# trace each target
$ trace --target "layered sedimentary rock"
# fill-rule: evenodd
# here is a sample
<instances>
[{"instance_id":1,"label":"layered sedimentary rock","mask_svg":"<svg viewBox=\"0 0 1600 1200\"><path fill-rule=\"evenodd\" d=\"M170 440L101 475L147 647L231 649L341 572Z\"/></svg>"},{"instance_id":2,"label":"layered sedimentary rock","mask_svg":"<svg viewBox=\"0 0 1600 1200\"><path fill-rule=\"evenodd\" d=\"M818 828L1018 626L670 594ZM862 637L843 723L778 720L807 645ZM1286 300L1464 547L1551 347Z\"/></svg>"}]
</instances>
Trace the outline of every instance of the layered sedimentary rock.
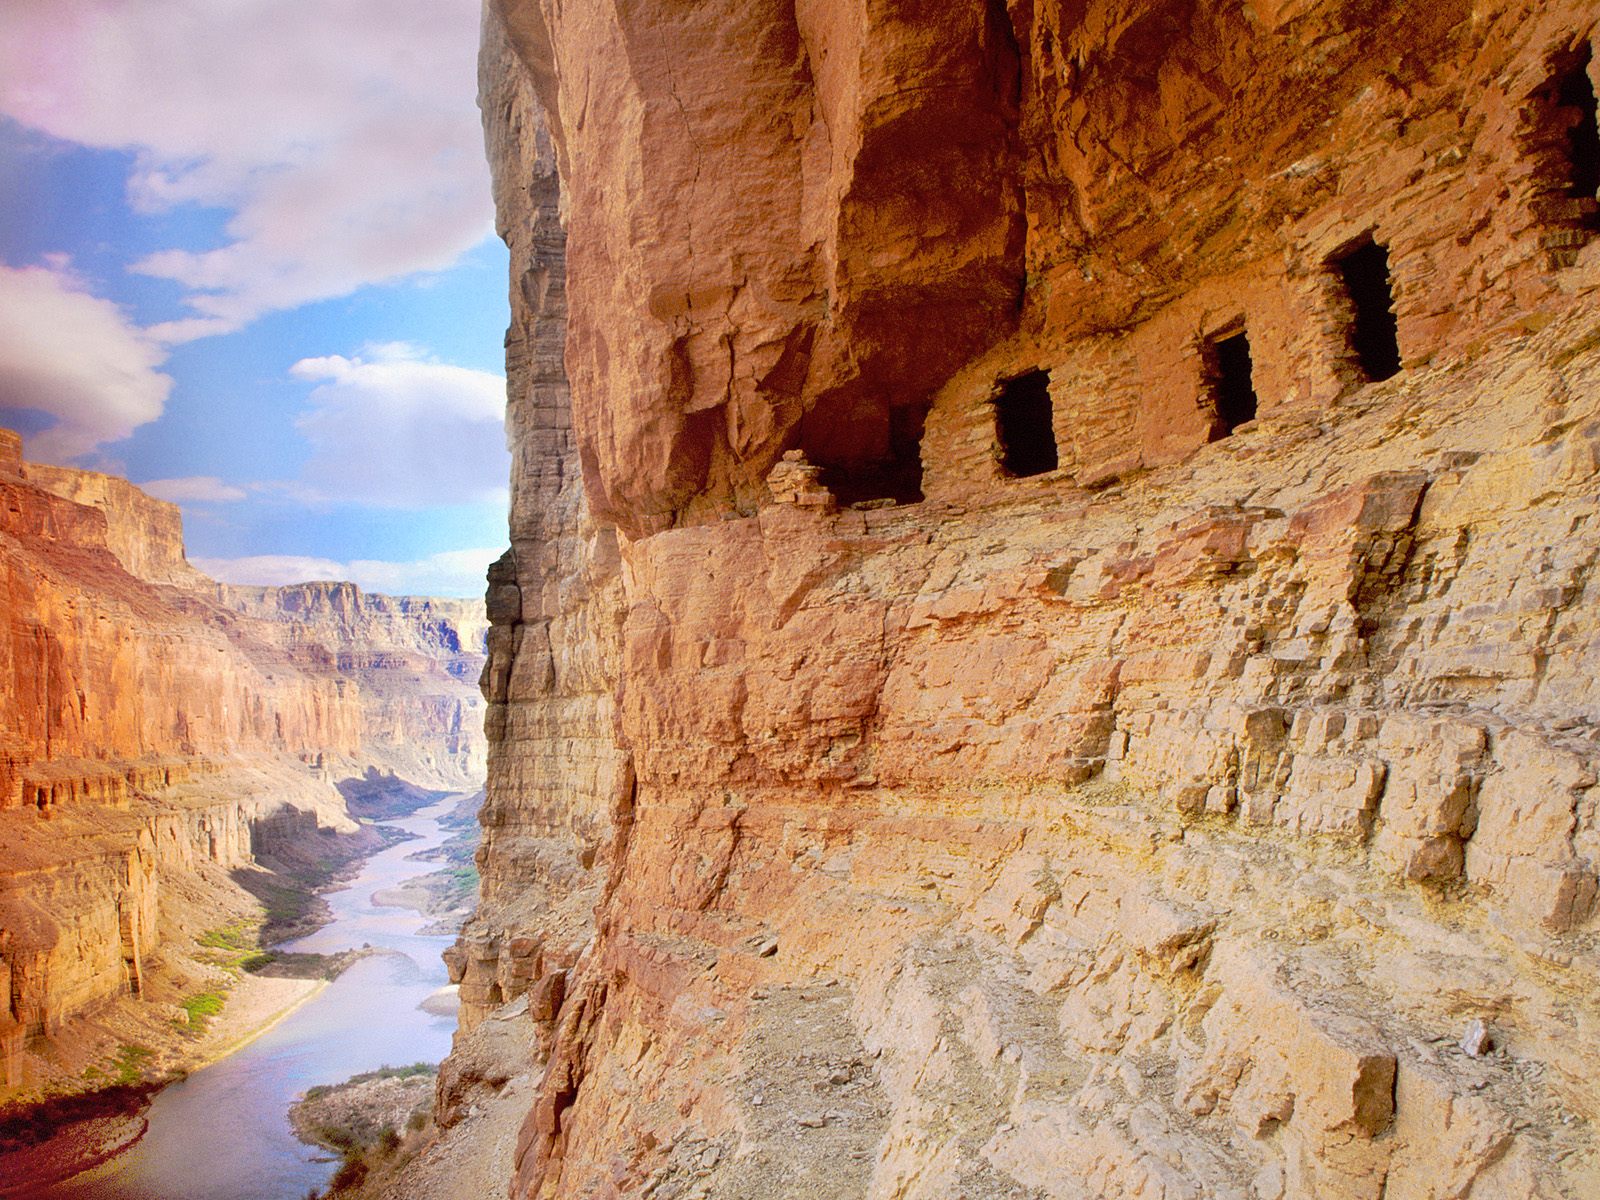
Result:
<instances>
[{"instance_id":1,"label":"layered sedimentary rock","mask_svg":"<svg viewBox=\"0 0 1600 1200\"><path fill-rule=\"evenodd\" d=\"M510 1184L513 1196L1162 1197L1584 1197L1600 1191L1597 706L1600 437L1600 158L1592 12L1588 5L1267 3L595 3L493 0L487 21L484 105L504 232L513 249L512 427L520 501L512 556L491 576L489 901L456 950L467 1024L523 993L548 1055ZM590 922L549 901L554 880L594 903ZM571 405L552 350L564 321Z\"/></svg>"},{"instance_id":2,"label":"layered sedimentary rock","mask_svg":"<svg viewBox=\"0 0 1600 1200\"><path fill-rule=\"evenodd\" d=\"M5 1041L5 1091L50 1085L53 1065L26 1055L108 1000L140 996L173 914L163 896L190 894L189 877L225 886L228 874L289 838L315 840L318 829L355 829L336 784L351 774L398 771L427 786L473 787L484 755L473 681L484 660L479 607L454 601L364 596L348 584L236 590L212 582L186 563L178 510L108 476L23 463L16 436L0 439L0 847L0 1035Z\"/></svg>"},{"instance_id":3,"label":"layered sedimentary rock","mask_svg":"<svg viewBox=\"0 0 1600 1200\"><path fill-rule=\"evenodd\" d=\"M212 586L220 603L253 619L292 660L313 672L355 682L362 711L363 751L385 769L419 783L450 788L477 788L484 777L486 744L483 732L484 705L475 685L484 664L487 621L481 601L363 593L355 584L317 582L281 587Z\"/></svg>"},{"instance_id":4,"label":"layered sedimentary rock","mask_svg":"<svg viewBox=\"0 0 1600 1200\"><path fill-rule=\"evenodd\" d=\"M94 508L105 517L105 545L130 574L151 583L198 586L207 581L186 559L180 510L173 504L152 497L124 479L101 473L36 463L27 465L27 480L36 487L83 506Z\"/></svg>"},{"instance_id":5,"label":"layered sedimentary rock","mask_svg":"<svg viewBox=\"0 0 1600 1200\"><path fill-rule=\"evenodd\" d=\"M514 429L510 551L489 570L487 662L483 675L489 740L494 759L482 812L480 909L447 959L461 988L461 1031L469 1034L490 1009L536 986L548 1011L559 1005L562 981L588 936L600 885L596 866L614 856L613 842L632 802L632 761L617 740L615 683L620 667L622 590L616 533L592 516L576 461L570 393L563 367L567 301L556 159L547 124L497 23L486 23L481 96L493 160L521 163L520 172L496 174L499 229L511 251L513 323L507 340L508 428ZM440 1077L447 1097L460 1082L448 1064ZM441 1116L450 1121L457 1102L447 1099Z\"/></svg>"}]
</instances>

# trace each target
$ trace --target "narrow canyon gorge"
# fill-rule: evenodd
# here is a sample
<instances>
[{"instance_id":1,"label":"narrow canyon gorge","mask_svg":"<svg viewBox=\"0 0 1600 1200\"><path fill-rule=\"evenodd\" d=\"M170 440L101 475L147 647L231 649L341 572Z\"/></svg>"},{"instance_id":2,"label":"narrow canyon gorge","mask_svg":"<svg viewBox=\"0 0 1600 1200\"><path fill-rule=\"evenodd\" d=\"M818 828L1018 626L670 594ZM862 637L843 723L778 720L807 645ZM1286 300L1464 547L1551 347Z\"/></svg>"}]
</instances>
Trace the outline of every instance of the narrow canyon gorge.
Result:
<instances>
[{"instance_id":1,"label":"narrow canyon gorge","mask_svg":"<svg viewBox=\"0 0 1600 1200\"><path fill-rule=\"evenodd\" d=\"M369 595L350 584L228 586L189 566L177 510L108 475L24 462L20 438L0 431L0 679L0 1101L30 1101L132 1073L128 1042L181 1023L197 945L273 907L287 885L372 853L385 788L443 797L482 786L479 905L443 956L460 1005L428 1119L395 1131L430 1087L422 1064L363 1081L386 1100L389 1146L325 1194L359 1200L1592 1200L1600 1191L1600 16L1586 0L1239 0L484 0L478 98L510 272L506 427L512 462L508 551L488 570L486 603Z\"/></svg>"},{"instance_id":2,"label":"narrow canyon gorge","mask_svg":"<svg viewBox=\"0 0 1600 1200\"><path fill-rule=\"evenodd\" d=\"M821 1199L1572 1200L1599 1195L1600 577L1600 182L1595 11L1590 3L1098 0L489 1L479 94L511 271L508 423L514 458L510 551L490 570L482 906L448 955L462 1016L437 1099L442 1137L390 1195L687 1200Z\"/></svg>"},{"instance_id":3,"label":"narrow canyon gorge","mask_svg":"<svg viewBox=\"0 0 1600 1200\"><path fill-rule=\"evenodd\" d=\"M131 1082L187 1065L175 1027L203 1021L227 980L215 963L262 914L290 930L310 919L308 890L380 844L351 817L360 799L387 787L469 792L482 784L484 705L476 690L486 625L478 602L366 595L348 583L250 589L219 584L188 565L178 509L115 477L23 462L18 435L0 430L0 563L5 617L0 629L0 944L0 1099L9 1117L28 1101Z\"/></svg>"}]
</instances>

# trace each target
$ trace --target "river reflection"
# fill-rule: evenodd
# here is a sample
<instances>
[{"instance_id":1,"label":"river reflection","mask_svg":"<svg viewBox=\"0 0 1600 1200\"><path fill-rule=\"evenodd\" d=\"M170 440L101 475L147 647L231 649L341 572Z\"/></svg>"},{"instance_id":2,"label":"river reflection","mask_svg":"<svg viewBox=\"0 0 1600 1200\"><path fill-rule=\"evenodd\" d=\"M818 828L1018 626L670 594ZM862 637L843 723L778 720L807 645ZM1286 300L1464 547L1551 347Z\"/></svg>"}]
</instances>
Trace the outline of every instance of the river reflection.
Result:
<instances>
[{"instance_id":1,"label":"river reflection","mask_svg":"<svg viewBox=\"0 0 1600 1200\"><path fill-rule=\"evenodd\" d=\"M283 948L328 953L369 944L386 952L359 961L312 1000L244 1049L162 1091L149 1109L149 1131L129 1153L40 1195L42 1200L298 1200L327 1183L337 1164L320 1160L326 1153L298 1142L290 1128L286 1111L296 1096L315 1084L332 1083L380 1066L440 1061L449 1049L455 1018L433 1016L420 1009L422 1001L447 981L440 953L452 939L416 933L427 920L411 910L373 907L372 894L435 868L407 858L446 840L438 821L460 800L455 795L406 819L388 822L420 836L374 855L351 886L327 897L336 917L330 925Z\"/></svg>"}]
</instances>

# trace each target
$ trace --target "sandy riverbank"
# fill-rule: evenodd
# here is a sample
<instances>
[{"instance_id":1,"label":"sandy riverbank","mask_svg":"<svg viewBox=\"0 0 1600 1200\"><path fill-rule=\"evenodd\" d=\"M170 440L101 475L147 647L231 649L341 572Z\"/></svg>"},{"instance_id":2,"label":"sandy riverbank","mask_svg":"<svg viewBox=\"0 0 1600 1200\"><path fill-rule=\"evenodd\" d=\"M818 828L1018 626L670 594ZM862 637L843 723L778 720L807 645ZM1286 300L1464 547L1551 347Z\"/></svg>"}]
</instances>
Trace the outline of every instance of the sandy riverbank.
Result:
<instances>
[{"instance_id":1,"label":"sandy riverbank","mask_svg":"<svg viewBox=\"0 0 1600 1200\"><path fill-rule=\"evenodd\" d=\"M59 1126L49 1137L0 1154L0 1198L24 1197L101 1165L138 1143L148 1125L144 1114L161 1088L239 1050L278 1024L328 986L326 979L260 977L246 974L234 985L223 1008L199 1037L179 1032L162 1057L173 1065L158 1079L140 1085L58 1099L41 1118ZM0 1134L8 1140L27 1136L19 1120L0 1121Z\"/></svg>"},{"instance_id":2,"label":"sandy riverbank","mask_svg":"<svg viewBox=\"0 0 1600 1200\"><path fill-rule=\"evenodd\" d=\"M234 1053L272 1028L327 987L327 979L275 978L247 974L242 976L230 994L223 1010L193 1047L194 1060L186 1064L181 1073L190 1073Z\"/></svg>"}]
</instances>

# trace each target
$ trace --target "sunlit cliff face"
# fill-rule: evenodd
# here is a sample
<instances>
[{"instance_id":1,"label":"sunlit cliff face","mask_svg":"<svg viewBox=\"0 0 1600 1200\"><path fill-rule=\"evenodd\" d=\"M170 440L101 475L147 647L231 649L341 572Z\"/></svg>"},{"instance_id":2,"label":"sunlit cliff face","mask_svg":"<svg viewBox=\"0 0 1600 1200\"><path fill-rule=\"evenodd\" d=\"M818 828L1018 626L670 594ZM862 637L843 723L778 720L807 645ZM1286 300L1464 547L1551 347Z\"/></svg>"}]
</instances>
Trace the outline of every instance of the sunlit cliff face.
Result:
<instances>
[{"instance_id":1,"label":"sunlit cliff face","mask_svg":"<svg viewBox=\"0 0 1600 1200\"><path fill-rule=\"evenodd\" d=\"M1393 274L1401 343L1413 357L1458 352L1517 307L1521 287L1549 287L1550 256L1583 244L1584 215L1561 206L1587 153L1569 141L1580 110L1560 98L1580 32L1559 14L1479 21L1509 51L1492 69L1474 60L1461 6L1373 16L1326 5L1178 16L1166 9L1005 12L1002 8L855 14L807 3L791 14L760 6L729 15L752 54L730 55L732 33L702 12L543 20L527 5L506 5L512 37L534 68L556 158L567 163L568 285L576 314L567 341L580 448L601 513L631 530L749 510L780 451L801 446L843 492L892 494L901 457L915 462L922 415L963 368L984 362L961 399L974 412L1000 378L1050 364L1068 401L1067 345L1113 361L1081 367L1101 395L1062 424L1065 439L1145 379L1143 412L1123 415L1128 447L1076 434L1091 478L1103 457L1153 463L1187 455L1213 431L1195 369L1202 342L1238 322L1248 329L1262 404L1328 402L1358 380L1339 330L1337 264L1367 241L1379 245ZM1445 280L1498 279L1466 305L1447 302L1453 287L1405 287L1408 260ZM1452 128L1419 132L1414 112L1451 113ZM1393 65L1376 48L1399 40L1414 49ZM1460 87L1485 96L1460 124ZM595 62L550 73L581 45ZM1409 119L1409 142L1397 158L1392 130ZM576 165L571 145L612 148Z\"/></svg>"},{"instance_id":2,"label":"sunlit cliff face","mask_svg":"<svg viewBox=\"0 0 1600 1200\"><path fill-rule=\"evenodd\" d=\"M19 437L7 431L0 441L0 560L7 584L0 648L5 705L0 723L0 967L7 982L0 1014L6 1100L92 1086L109 1026L137 1044L146 1020L170 1037L173 963L172 941L188 947L199 930L261 913L234 877L263 858L315 860L340 850L319 832L356 830L335 783L367 772L398 773L423 786L475 789L483 768L482 704L473 684L483 662L484 619L473 602L365 595L350 584L244 589L221 586L188 565L177 508L108 476L22 462Z\"/></svg>"},{"instance_id":3,"label":"sunlit cliff face","mask_svg":"<svg viewBox=\"0 0 1600 1200\"><path fill-rule=\"evenodd\" d=\"M840 1197L1132 1194L1262 1197L1583 1194L1592 1158L1580 1114L1599 1110L1584 1040L1596 893L1588 512L1596 467L1593 186L1582 192L1586 11L1434 8L1423 14L1317 2L1203 13L1186 6L707 6L611 11L506 2L486 35L484 104L516 299L507 357L514 453L513 550L491 574L491 768L482 911L454 955L469 1023L524 995L551 1056L521 1137L514 1195L773 1194L797 1186ZM447 1070L446 1103L461 1116L481 1092ZM1458 1047L1476 1018L1505 1056Z\"/></svg>"}]
</instances>

